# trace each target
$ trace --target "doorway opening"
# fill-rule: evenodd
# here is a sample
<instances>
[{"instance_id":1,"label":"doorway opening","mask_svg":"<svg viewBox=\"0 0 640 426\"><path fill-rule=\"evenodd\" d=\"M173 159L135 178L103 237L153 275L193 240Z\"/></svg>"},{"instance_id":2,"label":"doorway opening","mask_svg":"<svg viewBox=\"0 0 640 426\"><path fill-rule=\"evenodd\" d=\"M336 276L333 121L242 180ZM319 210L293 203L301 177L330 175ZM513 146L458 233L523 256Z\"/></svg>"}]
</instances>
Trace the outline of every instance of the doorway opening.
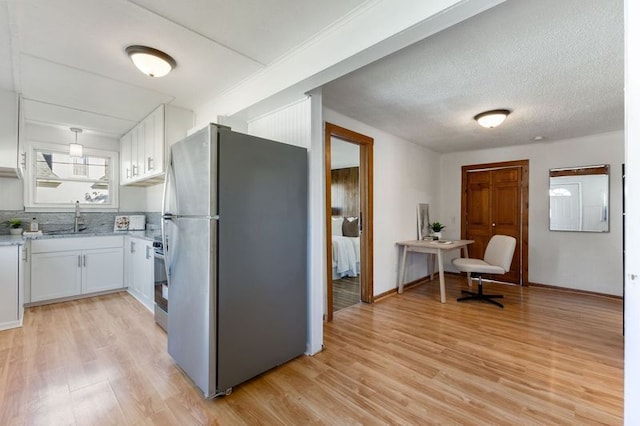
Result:
<instances>
[{"instance_id":1,"label":"doorway opening","mask_svg":"<svg viewBox=\"0 0 640 426\"><path fill-rule=\"evenodd\" d=\"M334 312L360 302L373 303L373 139L369 137L327 122L325 128L326 227L327 233L327 320L331 322Z\"/></svg>"}]
</instances>

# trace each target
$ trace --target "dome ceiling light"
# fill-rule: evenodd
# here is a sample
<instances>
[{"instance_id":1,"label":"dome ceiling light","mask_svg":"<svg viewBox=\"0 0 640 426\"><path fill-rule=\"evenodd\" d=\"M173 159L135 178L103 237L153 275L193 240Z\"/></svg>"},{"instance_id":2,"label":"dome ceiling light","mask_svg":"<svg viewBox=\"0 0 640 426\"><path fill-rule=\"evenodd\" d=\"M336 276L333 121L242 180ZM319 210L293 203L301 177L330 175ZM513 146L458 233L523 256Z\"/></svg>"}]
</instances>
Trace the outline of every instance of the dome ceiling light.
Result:
<instances>
[{"instance_id":1,"label":"dome ceiling light","mask_svg":"<svg viewBox=\"0 0 640 426\"><path fill-rule=\"evenodd\" d=\"M510 113L510 111L505 109L500 109L498 110L493 110L484 112L477 114L474 118L480 126L487 128L494 128L502 124L507 117Z\"/></svg>"},{"instance_id":2,"label":"dome ceiling light","mask_svg":"<svg viewBox=\"0 0 640 426\"><path fill-rule=\"evenodd\" d=\"M159 50L150 47L138 45L127 46L125 51L139 70L150 77L163 77L176 67L176 61L169 55Z\"/></svg>"}]
</instances>

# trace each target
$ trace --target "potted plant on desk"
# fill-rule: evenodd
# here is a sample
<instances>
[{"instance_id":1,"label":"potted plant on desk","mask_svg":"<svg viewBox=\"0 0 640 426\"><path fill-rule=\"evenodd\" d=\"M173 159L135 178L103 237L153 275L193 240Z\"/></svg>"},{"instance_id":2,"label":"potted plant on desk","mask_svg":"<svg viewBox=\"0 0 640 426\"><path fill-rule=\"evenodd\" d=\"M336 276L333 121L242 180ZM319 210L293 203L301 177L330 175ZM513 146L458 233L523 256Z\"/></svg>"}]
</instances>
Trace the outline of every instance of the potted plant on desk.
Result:
<instances>
[{"instance_id":1,"label":"potted plant on desk","mask_svg":"<svg viewBox=\"0 0 640 426\"><path fill-rule=\"evenodd\" d=\"M434 240L438 240L442 238L442 231L445 227L445 226L438 222L434 222L430 224L430 227L432 231L432 235Z\"/></svg>"},{"instance_id":2,"label":"potted plant on desk","mask_svg":"<svg viewBox=\"0 0 640 426\"><path fill-rule=\"evenodd\" d=\"M16 218L12 218L5 222L5 224L9 229L10 234L13 235L21 235L23 231L22 227L23 221L20 219Z\"/></svg>"}]
</instances>

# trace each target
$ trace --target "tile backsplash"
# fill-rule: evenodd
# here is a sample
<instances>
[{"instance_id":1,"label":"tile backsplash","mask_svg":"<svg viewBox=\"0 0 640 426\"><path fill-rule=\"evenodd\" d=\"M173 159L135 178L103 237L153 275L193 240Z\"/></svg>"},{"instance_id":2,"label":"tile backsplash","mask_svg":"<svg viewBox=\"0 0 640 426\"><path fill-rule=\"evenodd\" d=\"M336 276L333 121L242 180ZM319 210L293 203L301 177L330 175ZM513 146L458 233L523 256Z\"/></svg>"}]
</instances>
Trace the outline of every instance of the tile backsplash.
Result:
<instances>
[{"instance_id":1,"label":"tile backsplash","mask_svg":"<svg viewBox=\"0 0 640 426\"><path fill-rule=\"evenodd\" d=\"M18 218L22 220L24 229L28 229L30 221L35 218L39 225L39 229L45 232L64 232L73 230L74 220L74 212L54 213L38 212L10 211L0 211L0 235L4 235L9 234L9 228L3 223L12 218ZM117 212L109 213L81 212L84 223L82 227L86 227L88 232L112 232L114 228L115 215L145 215L146 219L147 229L156 229L160 227L160 222L161 214L158 212Z\"/></svg>"}]
</instances>

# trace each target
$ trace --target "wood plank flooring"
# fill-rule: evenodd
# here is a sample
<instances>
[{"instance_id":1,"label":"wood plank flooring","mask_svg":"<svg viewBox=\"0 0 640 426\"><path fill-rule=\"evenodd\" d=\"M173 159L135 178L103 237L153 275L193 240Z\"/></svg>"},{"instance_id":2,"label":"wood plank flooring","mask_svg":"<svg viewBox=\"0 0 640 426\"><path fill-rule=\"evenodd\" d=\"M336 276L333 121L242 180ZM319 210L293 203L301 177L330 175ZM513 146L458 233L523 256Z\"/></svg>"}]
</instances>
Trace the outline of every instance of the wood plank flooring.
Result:
<instances>
[{"instance_id":1,"label":"wood plank flooring","mask_svg":"<svg viewBox=\"0 0 640 426\"><path fill-rule=\"evenodd\" d=\"M332 284L333 298L333 311L335 312L356 304L360 302L360 277L345 277L337 280L333 280Z\"/></svg>"},{"instance_id":2,"label":"wood plank flooring","mask_svg":"<svg viewBox=\"0 0 640 426\"><path fill-rule=\"evenodd\" d=\"M621 334L621 300L538 288L519 288L486 283L486 291L505 293L505 309L482 303L455 303L460 289L466 287L464 280L447 276L448 303L440 304L437 283L429 283L371 305L359 304L336 313L334 322L325 325L325 351L312 357L303 356L235 388L231 396L205 401L175 366L166 352L166 335L154 324L152 315L127 294L122 293L27 309L24 328L0 332L0 425L44 424L49 425L95 425L304 424L450 424L549 425L622 424L623 398L623 338Z\"/></svg>"}]
</instances>

